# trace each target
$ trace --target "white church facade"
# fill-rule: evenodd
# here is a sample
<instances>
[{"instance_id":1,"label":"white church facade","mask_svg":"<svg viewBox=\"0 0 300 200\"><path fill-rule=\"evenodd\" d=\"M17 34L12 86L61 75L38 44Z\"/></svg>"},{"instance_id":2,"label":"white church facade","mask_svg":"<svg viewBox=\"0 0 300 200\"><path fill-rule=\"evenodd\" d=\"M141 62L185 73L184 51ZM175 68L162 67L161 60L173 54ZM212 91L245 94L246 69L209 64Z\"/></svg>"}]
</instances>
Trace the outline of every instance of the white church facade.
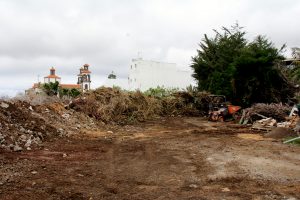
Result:
<instances>
[{"instance_id":1,"label":"white church facade","mask_svg":"<svg viewBox=\"0 0 300 200\"><path fill-rule=\"evenodd\" d=\"M37 94L42 93L43 90L42 89L43 84L48 83L46 84L58 82L61 89L75 89L85 92L91 89L91 72L89 69L89 65L87 64L84 65L79 69L79 73L77 76L77 80L78 78L77 84L66 84L62 83L61 78L61 77L56 74L56 69L53 67L50 68L50 74L44 77L44 83L39 82L33 84L32 88L29 89L24 92L27 94Z\"/></svg>"},{"instance_id":2,"label":"white church facade","mask_svg":"<svg viewBox=\"0 0 300 200\"><path fill-rule=\"evenodd\" d=\"M170 63L160 62L148 60L143 60L141 57L136 59L132 59L130 66L128 78L127 80L117 78L115 79L107 79L104 86L110 87L117 86L123 89L134 91L135 90L145 91L151 88L162 87L171 89L175 88L181 90L185 89L191 85L195 85L195 82L192 76L192 71L183 70L179 69L175 63Z\"/></svg>"}]
</instances>

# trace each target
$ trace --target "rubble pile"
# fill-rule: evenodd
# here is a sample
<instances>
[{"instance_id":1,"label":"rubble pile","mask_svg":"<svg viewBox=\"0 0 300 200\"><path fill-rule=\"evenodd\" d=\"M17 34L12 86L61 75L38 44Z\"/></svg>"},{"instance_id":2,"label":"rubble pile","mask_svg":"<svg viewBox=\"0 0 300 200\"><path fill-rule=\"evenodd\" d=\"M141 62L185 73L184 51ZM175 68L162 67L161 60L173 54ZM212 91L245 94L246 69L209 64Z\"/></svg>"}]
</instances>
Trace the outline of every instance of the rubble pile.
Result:
<instances>
[{"instance_id":1,"label":"rubble pile","mask_svg":"<svg viewBox=\"0 0 300 200\"><path fill-rule=\"evenodd\" d=\"M265 118L272 118L279 122L285 121L291 110L291 107L286 105L280 104L276 104L274 103L270 104L258 103L249 108L245 109L244 110L245 114L245 118L246 118L251 122L253 122L262 118L262 116Z\"/></svg>"},{"instance_id":2,"label":"rubble pile","mask_svg":"<svg viewBox=\"0 0 300 200\"><path fill-rule=\"evenodd\" d=\"M285 130L289 130L294 132L295 134L299 132L300 126L300 121L298 113L298 110L296 106L292 107L280 104L265 104L261 103L255 105L250 108L244 109L242 119L241 117L240 123L246 124L248 123L252 123L251 129L264 131L271 132L272 138L274 134L277 137L279 131Z\"/></svg>"},{"instance_id":3,"label":"rubble pile","mask_svg":"<svg viewBox=\"0 0 300 200\"><path fill-rule=\"evenodd\" d=\"M18 101L14 102L1 101L0 106L0 144L1 148L9 150L17 151L21 151L25 148L30 150L32 145L38 145L42 143L42 141L51 136L57 136L58 132L56 128L45 121L46 120L34 114L34 108L29 104L25 102Z\"/></svg>"},{"instance_id":4,"label":"rubble pile","mask_svg":"<svg viewBox=\"0 0 300 200\"><path fill-rule=\"evenodd\" d=\"M36 146L41 146L44 141L53 138L57 138L71 135L78 132L81 129L95 129L98 125L94 120L83 113L79 113L69 109L65 109L65 105L60 102L38 105L33 106L26 101L0 101L0 149L16 151L29 150Z\"/></svg>"}]
</instances>

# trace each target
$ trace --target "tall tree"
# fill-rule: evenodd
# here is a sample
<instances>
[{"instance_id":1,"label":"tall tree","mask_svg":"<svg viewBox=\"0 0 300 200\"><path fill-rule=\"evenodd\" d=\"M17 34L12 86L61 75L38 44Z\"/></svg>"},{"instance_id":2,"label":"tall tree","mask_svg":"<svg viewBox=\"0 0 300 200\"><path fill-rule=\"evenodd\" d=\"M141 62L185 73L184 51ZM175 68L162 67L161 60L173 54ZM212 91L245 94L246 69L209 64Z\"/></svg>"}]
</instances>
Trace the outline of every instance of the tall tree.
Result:
<instances>
[{"instance_id":1,"label":"tall tree","mask_svg":"<svg viewBox=\"0 0 300 200\"><path fill-rule=\"evenodd\" d=\"M209 38L205 33L203 41L199 44L200 48L197 51L198 54L194 57L192 57L192 67L194 71L193 77L198 81L198 86L200 90L204 90L209 91L215 94L222 94L228 96L232 96L233 94L232 85L234 81L233 76L235 72L235 68L232 64L236 58L240 56L241 50L245 47L246 43L246 39L244 38L245 32L242 31L242 27L237 24L229 29L225 27L222 28L223 33L221 33L214 29L215 35L213 38Z\"/></svg>"},{"instance_id":2,"label":"tall tree","mask_svg":"<svg viewBox=\"0 0 300 200\"><path fill-rule=\"evenodd\" d=\"M289 82L277 67L276 62L283 59L281 51L274 47L273 43L269 41L264 37L258 36L254 41L249 43L245 38L245 33L240 26L237 24L229 29L222 27L222 33L215 31L215 37L209 39L206 34L200 45L197 56L193 57L191 67L195 70L193 75L198 82L198 86L200 90L205 90L215 94L221 94L225 95L234 103L246 106L259 102L283 102L293 96L293 88Z\"/></svg>"},{"instance_id":3,"label":"tall tree","mask_svg":"<svg viewBox=\"0 0 300 200\"><path fill-rule=\"evenodd\" d=\"M236 69L235 78L236 83L235 86L236 93L234 96L234 100L239 103L245 105L250 105L251 103L262 102L268 103L275 102L285 102L289 99L293 97L294 91L292 86L287 78L283 75L278 67L278 63L285 58L281 54L282 47L281 49L277 49L272 42L268 41L264 36L258 36L255 40L247 45L243 50L241 54L235 61L234 65Z\"/></svg>"}]
</instances>

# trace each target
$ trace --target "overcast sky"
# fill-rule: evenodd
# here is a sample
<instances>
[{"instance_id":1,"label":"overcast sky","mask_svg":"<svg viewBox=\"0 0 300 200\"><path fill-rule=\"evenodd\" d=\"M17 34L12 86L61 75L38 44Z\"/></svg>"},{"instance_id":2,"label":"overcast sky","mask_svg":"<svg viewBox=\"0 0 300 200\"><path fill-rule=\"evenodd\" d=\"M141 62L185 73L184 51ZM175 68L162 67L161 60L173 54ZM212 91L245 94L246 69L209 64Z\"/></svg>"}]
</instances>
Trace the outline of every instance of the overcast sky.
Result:
<instances>
[{"instance_id":1,"label":"overcast sky","mask_svg":"<svg viewBox=\"0 0 300 200\"><path fill-rule=\"evenodd\" d=\"M126 78L131 59L137 57L139 51L144 59L176 63L183 68L187 68L191 61L191 56L195 55L198 44L206 33L213 37L212 29L218 29L223 26L230 26L237 22L244 27L248 38L252 39L259 34L265 35L279 47L286 43L288 48L300 46L300 28L299 24L300 6L300 0L189 0L0 0L0 94L12 94L30 87L37 81L39 75L43 77L49 74L49 67L54 66L61 77L63 83L76 83L79 67L86 63L90 64L92 75L92 84L93 88L100 86L104 79L113 69L118 77Z\"/></svg>"}]
</instances>

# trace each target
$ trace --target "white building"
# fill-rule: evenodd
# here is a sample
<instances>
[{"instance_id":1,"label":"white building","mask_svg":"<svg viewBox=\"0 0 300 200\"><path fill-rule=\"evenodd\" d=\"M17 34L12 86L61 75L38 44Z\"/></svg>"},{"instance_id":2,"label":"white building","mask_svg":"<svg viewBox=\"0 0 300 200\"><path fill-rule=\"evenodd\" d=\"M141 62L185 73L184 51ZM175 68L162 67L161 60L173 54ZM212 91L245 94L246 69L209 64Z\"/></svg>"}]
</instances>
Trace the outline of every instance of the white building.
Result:
<instances>
[{"instance_id":1,"label":"white building","mask_svg":"<svg viewBox=\"0 0 300 200\"><path fill-rule=\"evenodd\" d=\"M161 87L173 89L174 88L182 90L186 88L191 85L195 86L196 82L192 76L192 70L188 71L180 70L175 63L166 63L154 61L144 60L141 58L136 59L132 59L129 71L128 80L116 77L115 79L107 78L103 86L110 87L116 86L126 90L132 90L130 91L136 90L145 91L151 88Z\"/></svg>"},{"instance_id":2,"label":"white building","mask_svg":"<svg viewBox=\"0 0 300 200\"><path fill-rule=\"evenodd\" d=\"M171 88L186 89L187 86L191 85L195 85L195 82L192 76L192 71L186 71L178 69L175 63L166 63L153 61L149 61L139 58L137 59L132 59L129 73L128 82L130 90L139 90L144 91L150 88L155 88L159 86L166 88Z\"/></svg>"}]
</instances>

